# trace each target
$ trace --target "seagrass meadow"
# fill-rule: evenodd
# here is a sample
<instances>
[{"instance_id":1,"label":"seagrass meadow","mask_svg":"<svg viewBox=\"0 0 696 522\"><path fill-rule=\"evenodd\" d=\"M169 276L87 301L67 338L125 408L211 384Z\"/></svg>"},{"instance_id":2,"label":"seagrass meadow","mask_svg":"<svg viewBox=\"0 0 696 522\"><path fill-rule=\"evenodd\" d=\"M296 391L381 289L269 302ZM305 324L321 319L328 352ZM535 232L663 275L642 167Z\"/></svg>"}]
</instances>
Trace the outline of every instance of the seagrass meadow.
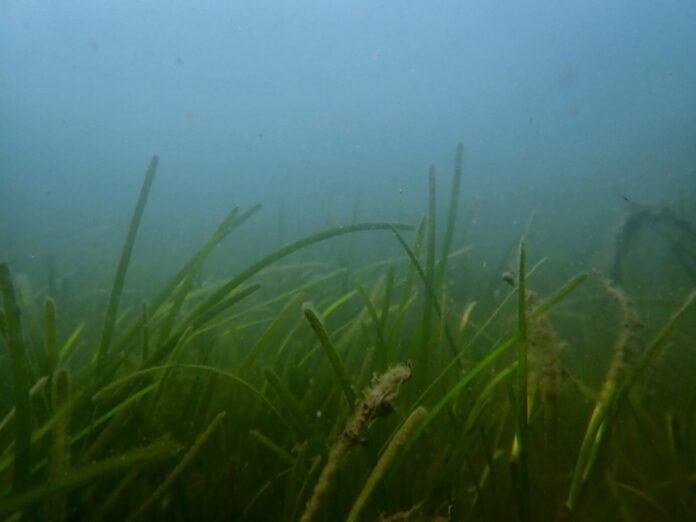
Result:
<instances>
[{"instance_id":1,"label":"seagrass meadow","mask_svg":"<svg viewBox=\"0 0 696 522\"><path fill-rule=\"evenodd\" d=\"M201 277L215 249L232 243L232 252L245 250L238 234L265 210L257 206L232 209L178 270L166 271L166 284L137 293L138 278L129 279L129 263L138 256L138 231L149 200L157 198L158 158L151 158L108 290L98 299L78 289L61 290L60 273L48 273L48 286L33 291L6 261L0 264L2 375L4 379L0 428L0 517L6 520L91 521L108 520L417 521L692 520L696 510L696 305L696 237L687 219L663 210L660 219L640 218L656 211L636 206L618 233L612 266L559 278L550 267L555 253L528 247L526 232L511 243L505 268L493 277L471 261L477 245L459 241L458 226L463 147L457 147L453 173L439 177L431 167L425 192L426 212L413 223L350 220L341 226L314 226L309 234L272 245L243 267L214 278ZM667 299L631 282L642 265L634 243L649 240L645 228L662 236L682 273ZM366 241L374 256L364 261L350 254Z\"/></svg>"}]
</instances>

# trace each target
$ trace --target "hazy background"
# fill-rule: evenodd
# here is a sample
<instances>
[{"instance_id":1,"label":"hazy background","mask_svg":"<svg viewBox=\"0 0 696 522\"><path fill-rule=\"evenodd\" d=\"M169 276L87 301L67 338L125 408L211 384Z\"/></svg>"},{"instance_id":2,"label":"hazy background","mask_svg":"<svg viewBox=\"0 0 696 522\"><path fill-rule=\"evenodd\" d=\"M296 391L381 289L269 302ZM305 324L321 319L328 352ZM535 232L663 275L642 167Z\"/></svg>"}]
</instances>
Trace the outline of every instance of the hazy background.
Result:
<instances>
[{"instance_id":1,"label":"hazy background","mask_svg":"<svg viewBox=\"0 0 696 522\"><path fill-rule=\"evenodd\" d=\"M250 259L306 232L351 221L357 196L360 220L398 219L414 223L426 208L427 165L437 164L439 199L446 203L455 147L460 140L465 146L465 166L457 243L473 243L476 264L497 269L504 252L518 240L533 212L537 212L530 234L533 259L548 254L558 266L587 263L601 267L626 207L615 189L641 202L673 205L694 217L696 173L696 7L695 1L325 1L65 1L61 2L0 0L0 256L37 279L46 271L46 258L53 258L60 272L71 270L107 287L149 157L158 153L160 163L133 261L135 269L164 278L156 263L184 260L233 205L265 207L239 235L240 241L229 253Z\"/></svg>"}]
</instances>

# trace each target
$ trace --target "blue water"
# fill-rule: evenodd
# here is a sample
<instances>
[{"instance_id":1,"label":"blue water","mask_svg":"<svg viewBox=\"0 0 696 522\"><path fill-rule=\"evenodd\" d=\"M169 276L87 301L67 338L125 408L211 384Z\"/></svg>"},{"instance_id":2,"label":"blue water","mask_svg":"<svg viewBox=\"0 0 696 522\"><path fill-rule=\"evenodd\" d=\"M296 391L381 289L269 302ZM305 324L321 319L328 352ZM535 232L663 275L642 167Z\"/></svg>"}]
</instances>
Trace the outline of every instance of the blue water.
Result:
<instances>
[{"instance_id":1,"label":"blue water","mask_svg":"<svg viewBox=\"0 0 696 522\"><path fill-rule=\"evenodd\" d=\"M358 193L361 219L398 219L414 222L425 209L427 165L437 164L440 198L446 202L455 144L464 143L465 158L459 230L478 246L483 265L489 252L520 238L533 214L538 243L600 267L607 264L607 247L627 210L619 193L648 204L667 203L693 217L696 185L696 3L689 1L492 1L210 2L48 2L4 0L0 10L0 249L21 271L45 272L45 256L56 256L66 267L79 260L102 276L104 261L117 252L149 156L159 154L160 168L144 223L141 248L175 255L198 243L232 205L265 204L250 236L261 242L282 218L287 239L328 224L350 222Z\"/></svg>"}]
</instances>

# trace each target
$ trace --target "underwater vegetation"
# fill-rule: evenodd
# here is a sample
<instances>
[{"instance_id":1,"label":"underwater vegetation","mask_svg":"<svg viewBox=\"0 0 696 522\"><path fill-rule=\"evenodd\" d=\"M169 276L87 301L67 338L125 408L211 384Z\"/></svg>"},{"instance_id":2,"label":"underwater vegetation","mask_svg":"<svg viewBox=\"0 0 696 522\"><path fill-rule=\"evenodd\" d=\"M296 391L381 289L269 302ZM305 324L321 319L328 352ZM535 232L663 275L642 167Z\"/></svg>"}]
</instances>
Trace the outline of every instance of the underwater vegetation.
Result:
<instances>
[{"instance_id":1,"label":"underwater vegetation","mask_svg":"<svg viewBox=\"0 0 696 522\"><path fill-rule=\"evenodd\" d=\"M356 222L320 231L281 246L225 280L200 283L200 274L212 251L261 209L232 209L205 243L157 293L140 302L124 297L124 287L140 224L157 170L157 157L150 161L125 240L104 312L49 294L32 294L20 285L7 262L0 263L2 371L12 383L0 420L0 518L7 520L153 520L412 521L693 520L696 513L696 387L692 379L670 388L673 368L691 368L696 334L696 290L654 303L647 313L616 281L640 226L656 220L681 237L693 234L693 227L672 213L637 206L620 231L610 280L599 272L579 273L544 296L536 289L545 276L544 258L531 257L521 237L515 269L499 281L503 294L492 305L451 287L448 274L467 270L466 281L478 277L474 268L461 262L469 248L454 248L464 148L458 146L443 227L437 228L436 169L428 173L428 212L418 223ZM398 246L400 255L357 267L316 263L315 246L351 235L353 243L373 233ZM681 249L685 266L694 267L690 251Z\"/></svg>"}]
</instances>

